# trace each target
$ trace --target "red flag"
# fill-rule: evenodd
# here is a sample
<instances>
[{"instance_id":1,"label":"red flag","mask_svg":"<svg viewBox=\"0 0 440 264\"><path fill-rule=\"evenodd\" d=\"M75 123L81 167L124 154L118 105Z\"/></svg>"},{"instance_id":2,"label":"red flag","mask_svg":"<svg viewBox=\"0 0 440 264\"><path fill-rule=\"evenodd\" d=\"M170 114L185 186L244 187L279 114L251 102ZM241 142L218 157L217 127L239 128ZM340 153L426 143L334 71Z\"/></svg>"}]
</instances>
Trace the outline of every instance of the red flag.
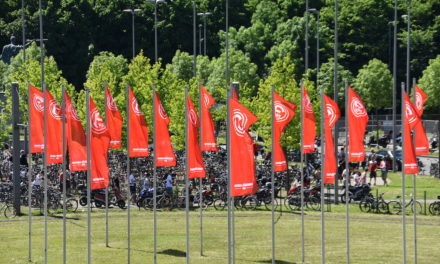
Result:
<instances>
[{"instance_id":1,"label":"red flag","mask_svg":"<svg viewBox=\"0 0 440 264\"><path fill-rule=\"evenodd\" d=\"M430 154L429 149L429 143L423 123L424 122L418 122L415 128L415 148L416 156L425 155L426 155ZM424 108L424 104L428 97L416 84L415 89L415 109L417 113L420 118L422 117Z\"/></svg>"},{"instance_id":2,"label":"red flag","mask_svg":"<svg viewBox=\"0 0 440 264\"><path fill-rule=\"evenodd\" d=\"M87 170L87 162L86 139L85 132L75 109L66 90L65 95L65 100L66 122L66 132L67 142L69 153L69 162L71 171L83 171Z\"/></svg>"},{"instance_id":3,"label":"red flag","mask_svg":"<svg viewBox=\"0 0 440 264\"><path fill-rule=\"evenodd\" d=\"M58 164L63 162L62 135L62 110L60 106L56 101L50 92L48 90L46 91L47 105L46 103L47 109L46 119L47 121L47 134L46 138L47 142L47 153L46 158L47 164Z\"/></svg>"},{"instance_id":4,"label":"red flag","mask_svg":"<svg viewBox=\"0 0 440 264\"><path fill-rule=\"evenodd\" d=\"M285 100L281 97L274 91L274 109L275 113L274 130L274 171L284 171L288 168L286 160L285 155L281 146L280 139L283 131L295 115L296 105L289 102Z\"/></svg>"},{"instance_id":5,"label":"red flag","mask_svg":"<svg viewBox=\"0 0 440 264\"><path fill-rule=\"evenodd\" d=\"M39 153L44 152L44 102L43 92L31 85L29 85L29 92L30 100L29 98L30 132L30 143L31 141L30 152L33 153Z\"/></svg>"},{"instance_id":6,"label":"red flag","mask_svg":"<svg viewBox=\"0 0 440 264\"><path fill-rule=\"evenodd\" d=\"M155 156L156 166L176 166L176 158L172 146L169 134L168 127L170 120L165 111L160 101L159 97L157 93L155 93L155 105L156 109L155 114L155 131L156 145Z\"/></svg>"},{"instance_id":7,"label":"red flag","mask_svg":"<svg viewBox=\"0 0 440 264\"><path fill-rule=\"evenodd\" d=\"M109 181L109 170L107 162L108 158L108 149L110 141L110 136L108 130L95 105L91 97L89 97L90 110L89 111L91 135L90 139L91 163L91 182L92 180L91 189L93 190L98 189L107 188Z\"/></svg>"},{"instance_id":8,"label":"red flag","mask_svg":"<svg viewBox=\"0 0 440 264\"><path fill-rule=\"evenodd\" d=\"M405 111L404 112L404 167L405 173L410 174L416 174L419 172L418 167L414 146L411 134L411 131L415 128L418 123L420 123L420 119L406 92L404 94Z\"/></svg>"},{"instance_id":9,"label":"red flag","mask_svg":"<svg viewBox=\"0 0 440 264\"><path fill-rule=\"evenodd\" d=\"M198 117L192 101L189 95L187 96L188 110L187 108L188 132L188 176L190 179L195 178L205 178L206 174L201 151L198 140L198 129L200 125Z\"/></svg>"},{"instance_id":10,"label":"red flag","mask_svg":"<svg viewBox=\"0 0 440 264\"><path fill-rule=\"evenodd\" d=\"M312 105L311 104L310 99L308 95L305 87L303 87L303 98L302 102L303 120L302 124L303 144L302 149L303 147L303 153L312 153L316 150L314 144L316 136L316 123Z\"/></svg>"},{"instance_id":11,"label":"red flag","mask_svg":"<svg viewBox=\"0 0 440 264\"><path fill-rule=\"evenodd\" d=\"M202 151L218 151L216 143L214 124L209 108L216 103L214 99L207 91L204 86L201 86L201 98L202 102L200 102L201 108L202 130Z\"/></svg>"},{"instance_id":12,"label":"red flag","mask_svg":"<svg viewBox=\"0 0 440 264\"><path fill-rule=\"evenodd\" d=\"M253 141L248 132L249 127L259 119L235 99L231 98L229 99L230 109L229 118L230 144L231 180L231 196L238 196L255 194L258 189L258 186L256 182L253 145Z\"/></svg>"},{"instance_id":13,"label":"red flag","mask_svg":"<svg viewBox=\"0 0 440 264\"><path fill-rule=\"evenodd\" d=\"M107 126L111 139L110 144L110 148L114 149L122 147L121 139L123 119L120 113L108 87L106 87L105 94L105 99L106 105L105 109Z\"/></svg>"},{"instance_id":14,"label":"red flag","mask_svg":"<svg viewBox=\"0 0 440 264\"><path fill-rule=\"evenodd\" d=\"M324 113L325 119L324 117L325 143L325 148L324 184L333 184L335 180L335 177L337 169L337 163L335 154L334 149L334 143L332 133L332 129L336 123L340 116L340 111L337 104L328 96L324 95L324 100L325 106Z\"/></svg>"},{"instance_id":15,"label":"red flag","mask_svg":"<svg viewBox=\"0 0 440 264\"><path fill-rule=\"evenodd\" d=\"M362 100L354 91L351 87L349 87L348 94L348 108L346 111L348 117L349 137L349 162L361 162L365 160L364 139L365 132L368 122L369 118Z\"/></svg>"},{"instance_id":16,"label":"red flag","mask_svg":"<svg viewBox=\"0 0 440 264\"><path fill-rule=\"evenodd\" d=\"M129 132L129 139L130 143L129 156L132 157L147 157L149 153L148 152L148 128L143 114L141 110L133 93L131 88L129 88L129 114L128 112L129 118L129 125L130 123Z\"/></svg>"},{"instance_id":17,"label":"red flag","mask_svg":"<svg viewBox=\"0 0 440 264\"><path fill-rule=\"evenodd\" d=\"M239 101L239 98L237 88L233 87L232 90L232 98L238 101Z\"/></svg>"}]
</instances>

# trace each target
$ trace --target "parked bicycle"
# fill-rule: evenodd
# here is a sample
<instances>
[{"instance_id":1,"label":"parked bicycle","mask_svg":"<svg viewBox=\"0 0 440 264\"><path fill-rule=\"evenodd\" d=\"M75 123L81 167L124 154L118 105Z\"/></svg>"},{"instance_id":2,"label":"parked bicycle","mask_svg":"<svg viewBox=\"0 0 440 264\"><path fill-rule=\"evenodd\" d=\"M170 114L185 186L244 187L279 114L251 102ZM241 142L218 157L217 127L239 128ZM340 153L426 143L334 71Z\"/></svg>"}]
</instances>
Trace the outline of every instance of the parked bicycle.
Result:
<instances>
[{"instance_id":1,"label":"parked bicycle","mask_svg":"<svg viewBox=\"0 0 440 264\"><path fill-rule=\"evenodd\" d=\"M393 200L388 203L389 212L392 214L401 214L403 210L402 201L401 196L398 196L395 198L399 200ZM414 212L414 205L416 210L417 215L422 213L422 206L420 202L414 200L412 194L411 195L411 199L405 203L405 210L407 213L410 209L413 214Z\"/></svg>"}]
</instances>

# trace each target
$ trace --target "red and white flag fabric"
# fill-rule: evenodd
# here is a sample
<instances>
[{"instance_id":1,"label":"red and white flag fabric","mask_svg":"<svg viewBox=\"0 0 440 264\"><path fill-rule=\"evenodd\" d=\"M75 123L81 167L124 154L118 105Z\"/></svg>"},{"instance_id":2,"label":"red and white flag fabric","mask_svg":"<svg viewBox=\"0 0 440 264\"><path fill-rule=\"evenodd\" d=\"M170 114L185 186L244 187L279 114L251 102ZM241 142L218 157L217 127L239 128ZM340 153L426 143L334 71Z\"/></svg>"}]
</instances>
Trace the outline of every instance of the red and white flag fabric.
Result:
<instances>
[{"instance_id":1,"label":"red and white flag fabric","mask_svg":"<svg viewBox=\"0 0 440 264\"><path fill-rule=\"evenodd\" d=\"M61 107L54 98L51 93L47 89L46 94L47 101L46 108L47 116L46 120L47 124L47 134L46 138L47 146L47 153L46 158L47 164L58 164L63 162L63 151L62 144L63 146L62 129L62 111Z\"/></svg>"},{"instance_id":2,"label":"red and white flag fabric","mask_svg":"<svg viewBox=\"0 0 440 264\"><path fill-rule=\"evenodd\" d=\"M415 128L415 151L417 156L430 154L429 149L429 143L423 123L424 122L418 122ZM415 89L415 99L414 97L415 105L415 109L421 120L423 118L422 117L424 109L424 104L428 97L416 84Z\"/></svg>"},{"instance_id":3,"label":"red and white flag fabric","mask_svg":"<svg viewBox=\"0 0 440 264\"><path fill-rule=\"evenodd\" d=\"M302 149L303 153L313 153L315 150L315 145L314 147L316 135L316 122L313 110L310 99L308 95L305 87L303 87L303 97L301 110L303 111L302 131L301 132L303 135L303 144Z\"/></svg>"},{"instance_id":4,"label":"red and white flag fabric","mask_svg":"<svg viewBox=\"0 0 440 264\"><path fill-rule=\"evenodd\" d=\"M167 166L176 166L176 158L172 146L168 129L169 124L170 120L161 102L157 93L155 93L155 123L155 132L154 134L156 142L155 157L156 166L160 167Z\"/></svg>"},{"instance_id":5,"label":"red and white flag fabric","mask_svg":"<svg viewBox=\"0 0 440 264\"><path fill-rule=\"evenodd\" d=\"M83 127L75 109L66 90L65 92L65 101L66 123L66 131L67 143L69 154L69 166L71 171L83 171L87 170L87 159L86 140L86 136Z\"/></svg>"},{"instance_id":6,"label":"red and white flag fabric","mask_svg":"<svg viewBox=\"0 0 440 264\"><path fill-rule=\"evenodd\" d=\"M202 132L201 138L202 146L202 151L218 151L215 135L215 128L213 119L209 110L210 107L216 104L214 99L203 86L200 87L201 94L201 98L202 102L200 102L201 108Z\"/></svg>"},{"instance_id":7,"label":"red and white flag fabric","mask_svg":"<svg viewBox=\"0 0 440 264\"><path fill-rule=\"evenodd\" d=\"M406 92L404 92L404 99L405 109L403 117L404 117L404 172L408 174L416 174L419 172L417 160L415 150L415 148L412 137L411 132L421 120L414 107L410 100L410 99Z\"/></svg>"},{"instance_id":8,"label":"red and white flag fabric","mask_svg":"<svg viewBox=\"0 0 440 264\"><path fill-rule=\"evenodd\" d=\"M107 162L108 158L108 151L110 140L110 136L108 130L91 97L89 97L89 103L90 107L89 111L90 133L90 149L91 155L90 159L91 165L91 182L92 180L91 190L107 188L109 183L109 170Z\"/></svg>"},{"instance_id":9,"label":"red and white flag fabric","mask_svg":"<svg viewBox=\"0 0 440 264\"><path fill-rule=\"evenodd\" d=\"M324 123L325 145L325 154L323 158L324 160L324 184L334 184L337 168L337 163L336 156L334 150L334 143L332 133L332 129L340 117L340 111L338 105L331 98L324 94L324 103L325 107L324 112Z\"/></svg>"},{"instance_id":10,"label":"red and white flag fabric","mask_svg":"<svg viewBox=\"0 0 440 264\"><path fill-rule=\"evenodd\" d=\"M363 102L355 91L349 86L348 95L348 109L346 109L346 114L348 118L349 138L349 162L361 162L365 160L364 137L369 118L367 113Z\"/></svg>"},{"instance_id":11,"label":"red and white flag fabric","mask_svg":"<svg viewBox=\"0 0 440 264\"><path fill-rule=\"evenodd\" d=\"M108 85L105 89L105 104L106 122L109 132L111 139L110 144L110 148L113 149L122 148L122 143L121 139L123 120L118 108L114 100L110 91Z\"/></svg>"},{"instance_id":12,"label":"red and white flag fabric","mask_svg":"<svg viewBox=\"0 0 440 264\"><path fill-rule=\"evenodd\" d=\"M44 129L44 99L43 92L35 87L29 84L29 103L28 110L29 108L30 138L30 144L31 142L30 151L32 153L39 153L44 152L44 133L43 135Z\"/></svg>"},{"instance_id":13,"label":"red and white flag fabric","mask_svg":"<svg viewBox=\"0 0 440 264\"><path fill-rule=\"evenodd\" d=\"M287 170L288 167L285 155L280 142L281 137L282 133L285 128L290 122L295 115L296 105L285 100L274 91L274 98L273 107L275 112L274 129L274 171L278 172Z\"/></svg>"},{"instance_id":14,"label":"red and white flag fabric","mask_svg":"<svg viewBox=\"0 0 440 264\"><path fill-rule=\"evenodd\" d=\"M141 109L132 91L131 87L129 87L129 103L128 107L129 111L128 115L129 123L129 157L146 157L149 155L148 144L148 129L146 121Z\"/></svg>"},{"instance_id":15,"label":"red and white flag fabric","mask_svg":"<svg viewBox=\"0 0 440 264\"><path fill-rule=\"evenodd\" d=\"M233 98L229 98L229 104L230 110L229 114L230 148L230 161L231 192L231 196L241 196L254 194L258 190L258 186L256 182L254 158L253 140L248 131L249 127L259 119L246 108Z\"/></svg>"},{"instance_id":16,"label":"red and white flag fabric","mask_svg":"<svg viewBox=\"0 0 440 264\"><path fill-rule=\"evenodd\" d=\"M188 172L188 176L190 179L195 178L204 178L206 175L206 173L198 139L198 129L200 125L198 117L197 112L189 95L187 97L187 104L188 106L187 113L188 141L188 169L187 167Z\"/></svg>"}]
</instances>

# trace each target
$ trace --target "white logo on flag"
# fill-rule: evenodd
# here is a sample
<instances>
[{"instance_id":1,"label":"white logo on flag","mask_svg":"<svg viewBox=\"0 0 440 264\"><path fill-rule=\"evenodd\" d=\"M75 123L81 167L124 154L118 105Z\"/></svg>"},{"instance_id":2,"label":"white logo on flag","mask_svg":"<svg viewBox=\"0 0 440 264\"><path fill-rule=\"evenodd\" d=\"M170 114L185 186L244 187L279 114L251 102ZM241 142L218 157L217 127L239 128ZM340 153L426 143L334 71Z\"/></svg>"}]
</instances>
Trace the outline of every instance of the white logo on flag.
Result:
<instances>
[{"instance_id":1,"label":"white logo on flag","mask_svg":"<svg viewBox=\"0 0 440 264\"><path fill-rule=\"evenodd\" d=\"M409 124L411 124L417 121L416 115L413 110L410 104L408 103L410 102L405 101L406 117L408 121Z\"/></svg>"},{"instance_id":2,"label":"white logo on flag","mask_svg":"<svg viewBox=\"0 0 440 264\"><path fill-rule=\"evenodd\" d=\"M98 111L99 110L95 109L91 112L90 116L91 120L91 125L92 131L96 134L101 134L105 132L107 128L104 122L100 116Z\"/></svg>"},{"instance_id":3,"label":"white logo on flag","mask_svg":"<svg viewBox=\"0 0 440 264\"><path fill-rule=\"evenodd\" d=\"M210 99L208 95L207 94L203 94L204 103L206 107L208 107L210 102Z\"/></svg>"},{"instance_id":4,"label":"white logo on flag","mask_svg":"<svg viewBox=\"0 0 440 264\"><path fill-rule=\"evenodd\" d=\"M419 111L423 110L423 102L422 95L418 92L416 92L415 97L415 104L417 105L415 105L418 111L419 109Z\"/></svg>"},{"instance_id":5,"label":"white logo on flag","mask_svg":"<svg viewBox=\"0 0 440 264\"><path fill-rule=\"evenodd\" d=\"M356 97L352 99L350 106L351 111L354 116L359 118L367 116L367 113L364 106L361 101L357 98Z\"/></svg>"},{"instance_id":6,"label":"white logo on flag","mask_svg":"<svg viewBox=\"0 0 440 264\"><path fill-rule=\"evenodd\" d=\"M118 111L118 109L113 99L109 94L106 98L107 100L106 99L107 103L107 108L111 110L112 111Z\"/></svg>"},{"instance_id":7,"label":"white logo on flag","mask_svg":"<svg viewBox=\"0 0 440 264\"><path fill-rule=\"evenodd\" d=\"M139 116L143 115L141 109L140 109L138 104L136 100L136 99L133 98L132 103L132 108L135 114Z\"/></svg>"},{"instance_id":8,"label":"white logo on flag","mask_svg":"<svg viewBox=\"0 0 440 264\"><path fill-rule=\"evenodd\" d=\"M289 113L288 108L287 110L284 104L283 104L279 101L275 101L274 106L275 114L275 118L276 122L283 122L289 118Z\"/></svg>"},{"instance_id":9,"label":"white logo on flag","mask_svg":"<svg viewBox=\"0 0 440 264\"><path fill-rule=\"evenodd\" d=\"M313 109L311 104L310 99L308 96L304 96L304 107L305 112L310 113L314 114L313 113Z\"/></svg>"},{"instance_id":10,"label":"white logo on flag","mask_svg":"<svg viewBox=\"0 0 440 264\"><path fill-rule=\"evenodd\" d=\"M35 108L38 112L43 112L44 108L44 98L38 95L34 95L33 99L33 103Z\"/></svg>"},{"instance_id":11,"label":"white logo on flag","mask_svg":"<svg viewBox=\"0 0 440 264\"><path fill-rule=\"evenodd\" d=\"M161 103L159 103L158 110L159 108L159 113L162 119L166 120L167 118L168 120L168 117Z\"/></svg>"},{"instance_id":12,"label":"white logo on flag","mask_svg":"<svg viewBox=\"0 0 440 264\"><path fill-rule=\"evenodd\" d=\"M80 120L76 111L74 107L73 108L73 104L68 104L66 108L66 112L68 113L69 118L73 119L77 121L81 121Z\"/></svg>"},{"instance_id":13,"label":"white logo on flag","mask_svg":"<svg viewBox=\"0 0 440 264\"><path fill-rule=\"evenodd\" d=\"M326 104L326 108L327 114L329 121L329 126L332 127L336 121L336 110L332 104Z\"/></svg>"},{"instance_id":14,"label":"white logo on flag","mask_svg":"<svg viewBox=\"0 0 440 264\"><path fill-rule=\"evenodd\" d=\"M51 100L49 104L49 111L52 117L55 119L61 120L62 118L62 113L61 108L56 101L57 100Z\"/></svg>"},{"instance_id":15,"label":"white logo on flag","mask_svg":"<svg viewBox=\"0 0 440 264\"><path fill-rule=\"evenodd\" d=\"M245 130L247 122L247 116L242 113L239 109L234 109L233 111L232 122L235 131L238 136L243 137L246 131Z\"/></svg>"},{"instance_id":16,"label":"white logo on flag","mask_svg":"<svg viewBox=\"0 0 440 264\"><path fill-rule=\"evenodd\" d=\"M189 114L189 118L191 123L195 126L197 125L197 115L194 110L195 109L190 109Z\"/></svg>"}]
</instances>

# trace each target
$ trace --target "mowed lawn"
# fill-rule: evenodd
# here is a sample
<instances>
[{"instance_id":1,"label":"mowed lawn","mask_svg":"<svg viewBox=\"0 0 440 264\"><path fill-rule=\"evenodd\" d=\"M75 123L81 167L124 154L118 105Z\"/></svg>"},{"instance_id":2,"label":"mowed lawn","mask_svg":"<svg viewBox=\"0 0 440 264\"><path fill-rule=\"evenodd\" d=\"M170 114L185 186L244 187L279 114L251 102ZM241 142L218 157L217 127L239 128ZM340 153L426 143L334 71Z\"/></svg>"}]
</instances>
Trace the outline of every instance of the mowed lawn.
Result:
<instances>
[{"instance_id":1,"label":"mowed lawn","mask_svg":"<svg viewBox=\"0 0 440 264\"><path fill-rule=\"evenodd\" d=\"M351 263L402 263L402 231L401 216L379 215L360 213L351 210L350 229ZM235 246L236 263L271 263L271 214L267 211L235 211ZM199 215L197 210L190 212L190 251L191 263L227 263L227 211L220 212L213 210L206 211L203 218L204 242L204 256L200 256L199 223ZM109 231L110 248L105 247L105 215L103 209L93 209L92 218L92 263L127 263L127 225L126 210L110 209ZM185 263L185 211L174 210L170 212L158 212L157 239L157 263ZM277 263L301 263L301 219L299 213L283 212L276 212L276 255ZM10 221L0 217L0 263L27 263L28 249L28 227L27 216ZM153 212L132 209L131 240L131 263L153 263ZM346 263L345 216L342 204L337 207L326 215L325 220L326 263ZM417 228L418 236L418 263L440 263L440 217L428 216L419 216ZM70 215L67 225L68 238L67 243L68 254L67 263L87 263L87 216L85 211ZM319 212L306 212L305 221L305 263L321 263L321 220ZM48 263L62 263L62 219L50 217L48 227ZM33 227L33 263L43 263L43 218L35 215ZM413 238L412 216L407 216L407 237L408 263L413 263Z\"/></svg>"}]
</instances>

